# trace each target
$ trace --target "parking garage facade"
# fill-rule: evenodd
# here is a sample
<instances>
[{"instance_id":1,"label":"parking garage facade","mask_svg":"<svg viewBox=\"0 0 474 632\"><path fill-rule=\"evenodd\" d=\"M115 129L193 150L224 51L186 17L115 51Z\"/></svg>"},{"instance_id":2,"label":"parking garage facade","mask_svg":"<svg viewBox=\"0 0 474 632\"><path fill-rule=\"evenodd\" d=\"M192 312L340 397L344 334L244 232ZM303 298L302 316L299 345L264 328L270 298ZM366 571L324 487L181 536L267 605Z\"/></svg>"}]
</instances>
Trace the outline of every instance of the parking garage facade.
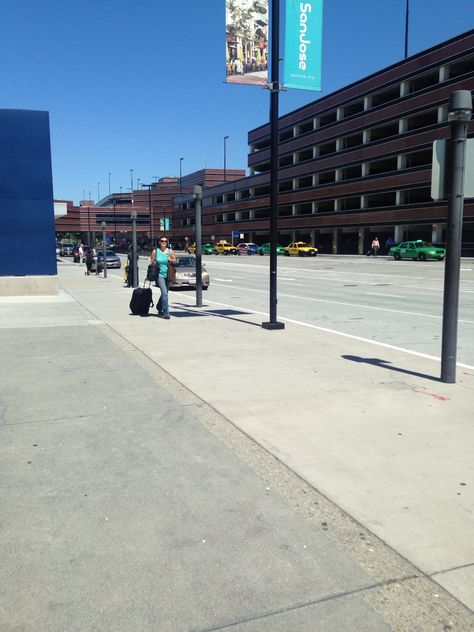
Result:
<instances>
[{"instance_id":1,"label":"parking garage facade","mask_svg":"<svg viewBox=\"0 0 474 632\"><path fill-rule=\"evenodd\" d=\"M446 242L447 202L431 199L431 173L433 140L449 138L448 103L452 91L474 89L474 31L470 31L402 61L281 117L279 121L279 189L278 210L279 240L283 245L298 239L312 242L324 253L364 254L376 234L383 245L389 236L396 242L408 239L423 239L437 243ZM230 239L233 230L243 234L243 240L261 243L269 240L270 195L270 127L266 124L249 132L248 177L204 189L202 220L203 240ZM474 255L474 198L464 200L463 254ZM175 234L193 234L194 208L186 206L175 214ZM474 123L470 122L469 136L474 136Z\"/></svg>"}]
</instances>

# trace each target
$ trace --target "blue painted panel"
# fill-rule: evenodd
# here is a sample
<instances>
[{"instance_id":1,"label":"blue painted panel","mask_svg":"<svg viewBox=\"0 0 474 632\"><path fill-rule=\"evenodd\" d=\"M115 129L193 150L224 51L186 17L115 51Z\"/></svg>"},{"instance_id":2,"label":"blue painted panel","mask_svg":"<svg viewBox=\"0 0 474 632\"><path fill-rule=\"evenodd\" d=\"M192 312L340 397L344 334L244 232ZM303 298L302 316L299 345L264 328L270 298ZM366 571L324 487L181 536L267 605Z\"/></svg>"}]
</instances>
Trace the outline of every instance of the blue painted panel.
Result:
<instances>
[{"instance_id":1,"label":"blue painted panel","mask_svg":"<svg viewBox=\"0 0 474 632\"><path fill-rule=\"evenodd\" d=\"M47 112L23 110L0 110L0 276L43 275L57 275L55 248L55 231L50 142L49 117Z\"/></svg>"}]
</instances>

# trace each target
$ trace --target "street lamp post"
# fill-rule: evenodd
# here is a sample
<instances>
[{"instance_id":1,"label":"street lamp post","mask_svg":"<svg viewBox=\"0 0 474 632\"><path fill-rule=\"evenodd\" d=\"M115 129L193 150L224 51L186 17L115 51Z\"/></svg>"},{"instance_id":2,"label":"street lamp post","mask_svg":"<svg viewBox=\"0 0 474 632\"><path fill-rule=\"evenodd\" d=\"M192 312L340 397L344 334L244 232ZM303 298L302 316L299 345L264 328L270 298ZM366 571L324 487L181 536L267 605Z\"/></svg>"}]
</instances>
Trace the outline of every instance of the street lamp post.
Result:
<instances>
[{"instance_id":1,"label":"street lamp post","mask_svg":"<svg viewBox=\"0 0 474 632\"><path fill-rule=\"evenodd\" d=\"M226 174L227 170L226 163L226 142L229 138L229 136L227 135L225 136L224 137L224 182L226 182Z\"/></svg>"},{"instance_id":2,"label":"street lamp post","mask_svg":"<svg viewBox=\"0 0 474 632\"><path fill-rule=\"evenodd\" d=\"M279 94L281 87L279 81L279 19L280 5L279 0L272 0L271 53L270 113L270 132L271 148L270 171L270 199L271 203L270 216L270 289L269 303L270 321L261 323L263 328L270 330L284 329L284 323L277 322L277 257L278 215L278 124Z\"/></svg>"},{"instance_id":3,"label":"street lamp post","mask_svg":"<svg viewBox=\"0 0 474 632\"><path fill-rule=\"evenodd\" d=\"M180 194L182 191L182 163L184 159L182 156L179 160L179 186Z\"/></svg>"},{"instance_id":4,"label":"street lamp post","mask_svg":"<svg viewBox=\"0 0 474 632\"><path fill-rule=\"evenodd\" d=\"M148 189L148 201L149 215L150 237L150 253L153 249L153 226L152 213L151 196L151 192L152 184L146 184L142 183L141 187L147 187Z\"/></svg>"},{"instance_id":5,"label":"street lamp post","mask_svg":"<svg viewBox=\"0 0 474 632\"><path fill-rule=\"evenodd\" d=\"M90 212L90 205L91 195L91 191L89 191L88 194L88 244L91 245L92 245L91 240L91 231Z\"/></svg>"},{"instance_id":6,"label":"street lamp post","mask_svg":"<svg viewBox=\"0 0 474 632\"><path fill-rule=\"evenodd\" d=\"M103 252L103 278L107 278L106 252L106 222L102 220L101 224L102 228ZM97 272L99 269L98 260L97 262Z\"/></svg>"},{"instance_id":7,"label":"street lamp post","mask_svg":"<svg viewBox=\"0 0 474 632\"><path fill-rule=\"evenodd\" d=\"M441 382L455 383L456 379L457 337L458 321L459 289L464 197L464 179L467 131L472 113L472 97L470 91L466 90L452 92L450 99L448 114L451 131L451 138L448 142L447 183L448 218L447 225L446 256L444 288L441 366Z\"/></svg>"},{"instance_id":8,"label":"street lamp post","mask_svg":"<svg viewBox=\"0 0 474 632\"><path fill-rule=\"evenodd\" d=\"M131 195L131 200L133 205L133 171L133 169L130 169L130 175L131 189L130 187Z\"/></svg>"}]
</instances>

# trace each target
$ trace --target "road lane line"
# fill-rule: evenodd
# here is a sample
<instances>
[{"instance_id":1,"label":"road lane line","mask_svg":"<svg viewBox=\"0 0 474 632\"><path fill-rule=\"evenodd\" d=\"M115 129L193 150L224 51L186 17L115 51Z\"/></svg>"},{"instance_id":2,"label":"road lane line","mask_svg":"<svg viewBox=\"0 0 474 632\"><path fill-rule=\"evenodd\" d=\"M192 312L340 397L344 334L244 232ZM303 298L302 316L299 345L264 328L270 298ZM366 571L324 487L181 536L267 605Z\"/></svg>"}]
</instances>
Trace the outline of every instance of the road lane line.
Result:
<instances>
[{"instance_id":1,"label":"road lane line","mask_svg":"<svg viewBox=\"0 0 474 632\"><path fill-rule=\"evenodd\" d=\"M343 332L288 318L280 315L279 319L290 323L328 333L360 341L366 343L385 348L436 361L441 363L441 358L428 354L423 353L377 341L357 336ZM219 302L205 299L207 303L211 303L218 306L243 311L249 314L256 314L261 315L267 318L270 317L268 313ZM462 367L470 370L474 370L474 366L462 363L456 362L456 366ZM189 298L184 296L181 298ZM197 310L202 308L196 308Z\"/></svg>"},{"instance_id":2,"label":"road lane line","mask_svg":"<svg viewBox=\"0 0 474 632\"><path fill-rule=\"evenodd\" d=\"M407 297L406 296L391 294L376 293L370 292L365 292L364 294L368 295L385 297L394 298L400 298L404 299Z\"/></svg>"},{"instance_id":3,"label":"road lane line","mask_svg":"<svg viewBox=\"0 0 474 632\"><path fill-rule=\"evenodd\" d=\"M327 300L288 294L283 293L279 293L279 297L289 298L299 300L303 300L326 304L347 306L352 308L356 307L359 308L413 316L418 316L440 320L442 319L442 315L432 315L424 313L413 312L380 307L361 304ZM246 288L237 286L233 286L233 289L239 289L247 292L251 292L268 294L267 290L260 290L252 288ZM474 321L463 320L459 319L458 323L469 324L474 324ZM218 286L219 288L219 284L214 284Z\"/></svg>"}]
</instances>

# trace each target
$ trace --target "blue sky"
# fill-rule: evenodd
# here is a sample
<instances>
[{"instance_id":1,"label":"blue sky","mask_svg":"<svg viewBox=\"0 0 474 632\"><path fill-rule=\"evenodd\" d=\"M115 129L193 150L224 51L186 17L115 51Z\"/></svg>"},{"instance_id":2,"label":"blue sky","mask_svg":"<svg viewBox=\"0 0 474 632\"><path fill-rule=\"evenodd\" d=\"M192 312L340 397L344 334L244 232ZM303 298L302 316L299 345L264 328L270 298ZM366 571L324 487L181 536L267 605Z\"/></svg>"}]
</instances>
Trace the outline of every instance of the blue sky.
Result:
<instances>
[{"instance_id":1,"label":"blue sky","mask_svg":"<svg viewBox=\"0 0 474 632\"><path fill-rule=\"evenodd\" d=\"M156 177L179 174L179 157L183 157L183 174L205 167L223 167L223 137L227 134L227 168L247 168L247 131L268 121L269 97L265 88L225 85L225 0L178 1L152 0L13 0L3 0L0 45L0 108L40 109L50 111L54 190L55 198L80 200L84 189L97 199L97 185L100 181L100 197L108 193L108 175L110 171L112 192L130 186L130 169L134 170L134 181L150 182ZM401 59L404 53L405 0L325 0L324 12L322 93L292 90L280 95L280 113L288 112ZM411 0L409 55L413 54L474 27L474 0Z\"/></svg>"}]
</instances>

